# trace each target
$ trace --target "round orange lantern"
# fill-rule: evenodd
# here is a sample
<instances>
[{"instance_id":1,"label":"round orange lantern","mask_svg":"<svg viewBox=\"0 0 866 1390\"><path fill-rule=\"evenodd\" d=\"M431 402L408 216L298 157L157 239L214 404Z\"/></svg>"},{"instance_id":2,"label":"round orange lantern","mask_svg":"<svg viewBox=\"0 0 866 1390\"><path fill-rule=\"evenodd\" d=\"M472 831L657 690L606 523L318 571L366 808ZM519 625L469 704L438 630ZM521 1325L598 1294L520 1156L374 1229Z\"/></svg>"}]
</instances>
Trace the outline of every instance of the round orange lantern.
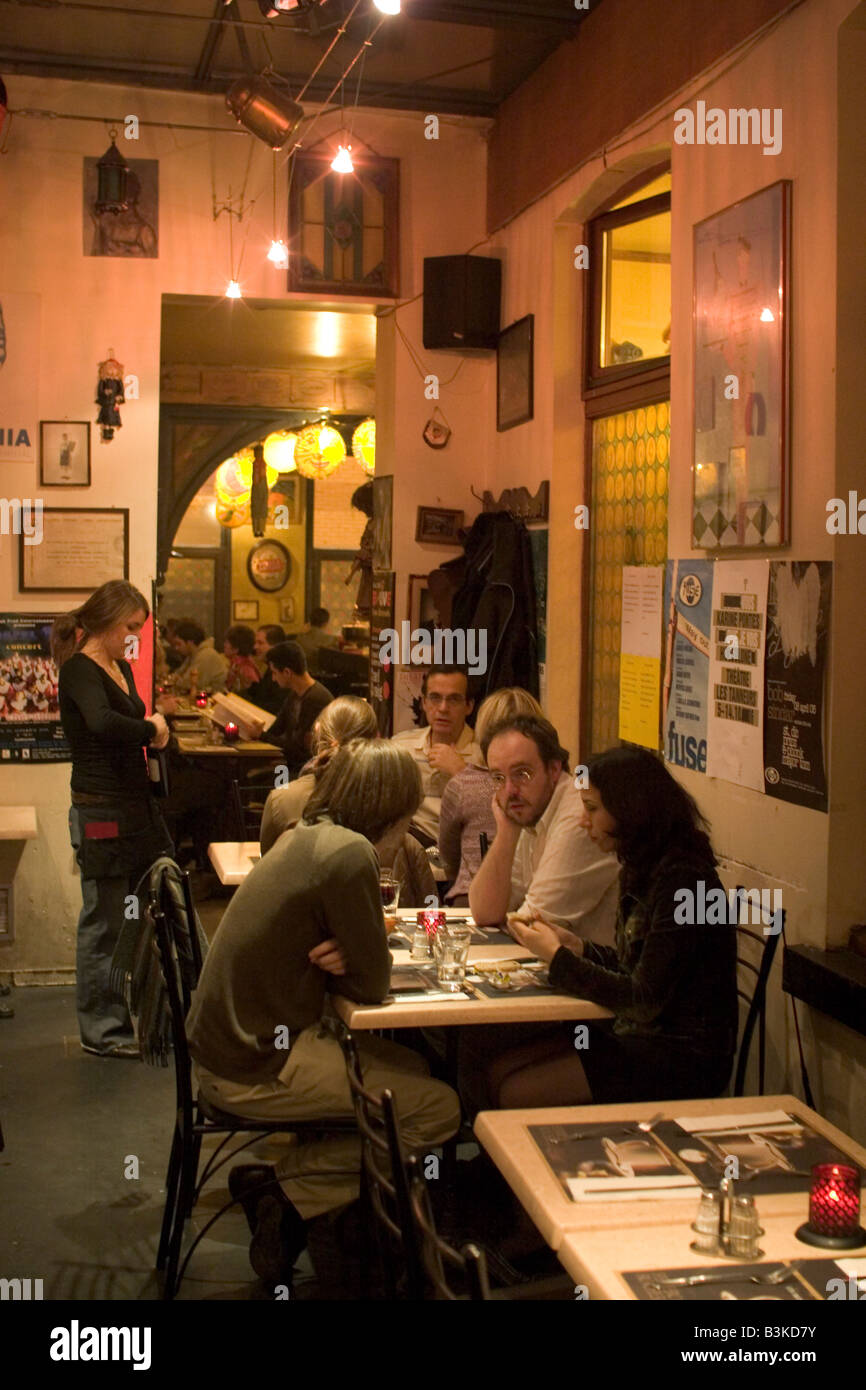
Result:
<instances>
[{"instance_id":1,"label":"round orange lantern","mask_svg":"<svg viewBox=\"0 0 866 1390\"><path fill-rule=\"evenodd\" d=\"M287 473L296 469L294 454L298 436L295 431L287 430L279 430L271 433L264 441L264 455L266 463L269 469L276 469L278 473ZM269 477L269 483L273 481Z\"/></svg>"},{"instance_id":2,"label":"round orange lantern","mask_svg":"<svg viewBox=\"0 0 866 1390\"><path fill-rule=\"evenodd\" d=\"M322 479L332 474L346 455L345 444L342 437L337 430L326 424L306 426L298 436L294 457L297 470L302 476L313 479Z\"/></svg>"},{"instance_id":3,"label":"round orange lantern","mask_svg":"<svg viewBox=\"0 0 866 1390\"><path fill-rule=\"evenodd\" d=\"M372 476L375 471L376 426L374 418L368 418L360 423L356 428L352 437L352 453L368 474Z\"/></svg>"},{"instance_id":4,"label":"round orange lantern","mask_svg":"<svg viewBox=\"0 0 866 1390\"><path fill-rule=\"evenodd\" d=\"M236 499L231 502L227 502L221 498L217 498L215 508L215 516L220 525L229 528L235 528L250 522L251 516L249 494L243 499Z\"/></svg>"}]
</instances>

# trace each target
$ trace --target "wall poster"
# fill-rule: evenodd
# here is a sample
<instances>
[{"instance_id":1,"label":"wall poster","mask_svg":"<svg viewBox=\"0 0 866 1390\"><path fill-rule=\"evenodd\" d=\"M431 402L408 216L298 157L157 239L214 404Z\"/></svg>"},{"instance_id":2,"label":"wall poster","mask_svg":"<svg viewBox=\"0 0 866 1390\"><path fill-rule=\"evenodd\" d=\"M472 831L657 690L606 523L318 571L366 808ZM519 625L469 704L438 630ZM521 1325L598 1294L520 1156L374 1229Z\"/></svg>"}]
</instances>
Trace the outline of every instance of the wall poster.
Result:
<instances>
[{"instance_id":1,"label":"wall poster","mask_svg":"<svg viewBox=\"0 0 866 1390\"><path fill-rule=\"evenodd\" d=\"M36 462L39 434L38 391L40 361L41 295L0 291L0 461Z\"/></svg>"},{"instance_id":2,"label":"wall poster","mask_svg":"<svg viewBox=\"0 0 866 1390\"><path fill-rule=\"evenodd\" d=\"M759 791L764 790L763 726L765 628L769 567L765 560L724 560L714 565L709 677L707 774Z\"/></svg>"},{"instance_id":3,"label":"wall poster","mask_svg":"<svg viewBox=\"0 0 866 1390\"><path fill-rule=\"evenodd\" d=\"M0 614L0 760L5 762L70 761L71 753L60 723L56 666L50 654L50 639L54 617L43 615Z\"/></svg>"},{"instance_id":4,"label":"wall poster","mask_svg":"<svg viewBox=\"0 0 866 1390\"><path fill-rule=\"evenodd\" d=\"M707 700L709 672L710 629L712 610L713 561L689 559L667 560L663 611L665 616L665 673L662 696L662 743L665 760L673 764L703 773L707 772Z\"/></svg>"},{"instance_id":5,"label":"wall poster","mask_svg":"<svg viewBox=\"0 0 866 1390\"><path fill-rule=\"evenodd\" d=\"M764 733L764 778L767 795L826 812L828 801L824 741L823 737L825 680L832 584L831 562L773 561L770 566L767 620L766 683L766 717Z\"/></svg>"},{"instance_id":6,"label":"wall poster","mask_svg":"<svg viewBox=\"0 0 866 1390\"><path fill-rule=\"evenodd\" d=\"M659 735L659 695L661 678L662 571L659 566L622 566L622 606L620 652L620 683L618 729L619 739L657 750Z\"/></svg>"}]
</instances>

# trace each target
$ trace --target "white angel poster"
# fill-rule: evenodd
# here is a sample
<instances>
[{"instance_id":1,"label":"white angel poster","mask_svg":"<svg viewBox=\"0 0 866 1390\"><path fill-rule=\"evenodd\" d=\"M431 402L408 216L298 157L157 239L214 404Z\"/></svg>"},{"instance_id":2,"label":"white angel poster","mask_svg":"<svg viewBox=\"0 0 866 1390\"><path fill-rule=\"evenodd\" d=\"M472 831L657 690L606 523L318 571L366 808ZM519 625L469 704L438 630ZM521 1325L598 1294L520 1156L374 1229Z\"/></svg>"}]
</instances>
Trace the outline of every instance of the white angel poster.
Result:
<instances>
[{"instance_id":1,"label":"white angel poster","mask_svg":"<svg viewBox=\"0 0 866 1390\"><path fill-rule=\"evenodd\" d=\"M832 587L832 566L829 561L773 561L770 566L767 620L766 681L766 718L764 736L764 777L767 794L821 811L827 811L826 757L823 738L826 662Z\"/></svg>"}]
</instances>

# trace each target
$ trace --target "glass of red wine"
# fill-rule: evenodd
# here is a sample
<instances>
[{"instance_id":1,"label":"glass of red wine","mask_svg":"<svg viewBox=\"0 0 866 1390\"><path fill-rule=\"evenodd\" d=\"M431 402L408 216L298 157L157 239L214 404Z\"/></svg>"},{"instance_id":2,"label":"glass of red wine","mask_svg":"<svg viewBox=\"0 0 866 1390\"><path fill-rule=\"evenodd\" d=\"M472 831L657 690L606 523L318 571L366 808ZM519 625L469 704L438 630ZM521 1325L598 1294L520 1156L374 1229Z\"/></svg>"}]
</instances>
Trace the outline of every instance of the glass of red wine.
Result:
<instances>
[{"instance_id":1,"label":"glass of red wine","mask_svg":"<svg viewBox=\"0 0 866 1390\"><path fill-rule=\"evenodd\" d=\"M393 927L396 923L396 917L400 891L400 884L390 870L382 869L379 878L381 900L384 914L386 919L386 925Z\"/></svg>"}]
</instances>

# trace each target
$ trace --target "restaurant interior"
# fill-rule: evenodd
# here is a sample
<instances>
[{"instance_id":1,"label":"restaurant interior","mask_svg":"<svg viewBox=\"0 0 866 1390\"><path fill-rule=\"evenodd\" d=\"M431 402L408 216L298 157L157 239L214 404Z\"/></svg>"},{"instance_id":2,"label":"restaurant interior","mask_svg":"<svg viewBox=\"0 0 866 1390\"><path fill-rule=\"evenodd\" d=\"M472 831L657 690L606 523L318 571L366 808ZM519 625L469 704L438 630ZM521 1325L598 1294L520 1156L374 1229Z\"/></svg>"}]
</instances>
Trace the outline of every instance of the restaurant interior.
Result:
<instances>
[{"instance_id":1,"label":"restaurant interior","mask_svg":"<svg viewBox=\"0 0 866 1390\"><path fill-rule=\"evenodd\" d=\"M0 2L0 456L7 495L0 505L0 1281L3 1297L63 1302L626 1301L866 1299L866 1240L859 1200L866 1159L866 723L863 719L866 484L862 460L866 3L855 0L672 0L661 8L640 0L201 0L17 5ZM298 811L270 848L266 799L307 775L314 800L346 756L310 723L296 763L269 725L299 719L312 679L329 697L369 702L368 739L414 759L435 821L411 820L416 886L382 898L395 973L384 991L345 993L323 963L329 1005L320 1036L340 1059L342 1102L253 1116L207 1087L208 988L277 861L314 830ZM622 898L605 947L544 936L582 925L570 908L536 933L530 871L506 918L491 870L539 862L541 813L519 835L490 795L534 796L534 761L514 773L494 756L508 729L538 750L539 773L572 797L599 852L597 756L615 748L692 797L706 823L737 956L738 1019L727 1081L666 1092L598 1084L593 1040L617 1036L619 1004L589 977L626 969L636 897ZM148 618L123 649L142 705L171 735L146 761L181 872L149 882L140 901L161 1017L132 1006L141 1065L111 1066L80 1040L82 857L70 844L71 743L51 624L120 578L144 596ZM587 1094L548 1082L529 1104L512 1076L474 1105L464 1074L543 1027L572 1039ZM427 757L465 694L449 757L484 779L488 821L463 892L436 825L452 766ZM411 1048L460 1117L415 1141L410 1103L374 1091L374 1047ZM291 1202L272 1175L333 1130L334 1153L354 1152L360 1195L336 1207ZM507 688L522 695L501 724L474 727L482 702ZM445 961L462 928L472 941L451 984ZM234 1153L261 1187L228 1186ZM382 848L346 815L329 829ZM556 741L545 753L538 705Z\"/></svg>"}]
</instances>

